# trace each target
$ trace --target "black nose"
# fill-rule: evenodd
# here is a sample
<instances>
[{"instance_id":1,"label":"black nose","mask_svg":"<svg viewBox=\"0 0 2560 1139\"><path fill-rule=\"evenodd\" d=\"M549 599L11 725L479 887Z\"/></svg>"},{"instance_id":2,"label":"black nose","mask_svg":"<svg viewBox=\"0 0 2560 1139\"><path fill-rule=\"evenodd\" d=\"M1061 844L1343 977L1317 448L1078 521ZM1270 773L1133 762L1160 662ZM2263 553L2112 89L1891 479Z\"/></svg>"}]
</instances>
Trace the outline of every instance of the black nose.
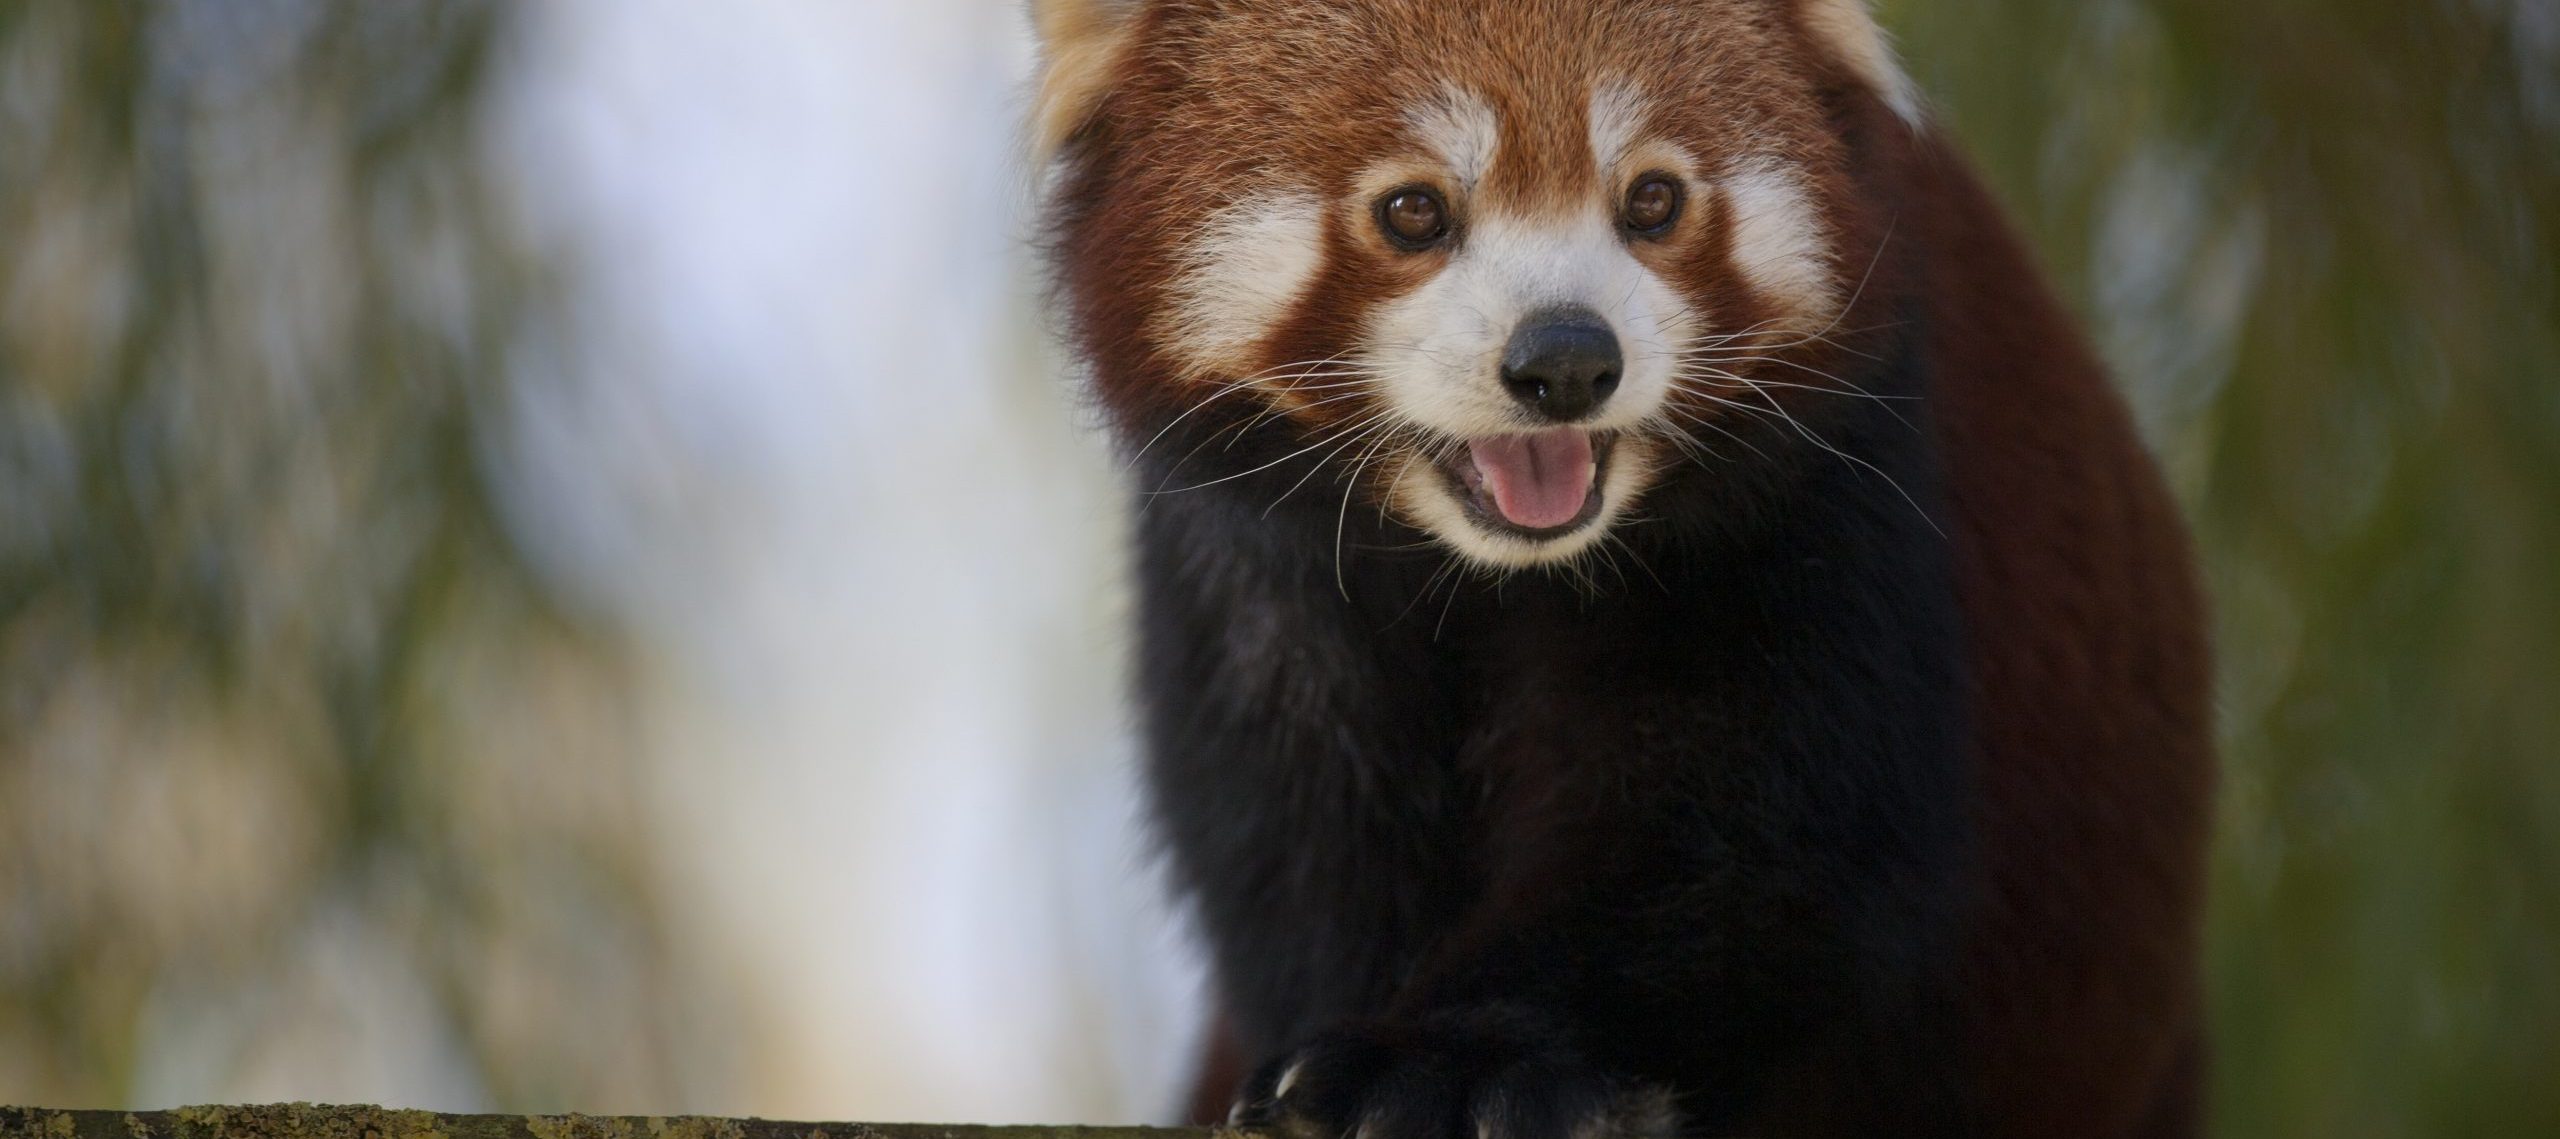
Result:
<instances>
[{"instance_id":1,"label":"black nose","mask_svg":"<svg viewBox=\"0 0 2560 1139\"><path fill-rule=\"evenodd\" d=\"M1579 307L1549 310L1531 315L1515 330L1503 357L1501 379L1513 395L1549 421L1572 422L1586 417L1606 401L1618 386L1623 372L1623 356L1616 336L1597 314Z\"/></svg>"}]
</instances>

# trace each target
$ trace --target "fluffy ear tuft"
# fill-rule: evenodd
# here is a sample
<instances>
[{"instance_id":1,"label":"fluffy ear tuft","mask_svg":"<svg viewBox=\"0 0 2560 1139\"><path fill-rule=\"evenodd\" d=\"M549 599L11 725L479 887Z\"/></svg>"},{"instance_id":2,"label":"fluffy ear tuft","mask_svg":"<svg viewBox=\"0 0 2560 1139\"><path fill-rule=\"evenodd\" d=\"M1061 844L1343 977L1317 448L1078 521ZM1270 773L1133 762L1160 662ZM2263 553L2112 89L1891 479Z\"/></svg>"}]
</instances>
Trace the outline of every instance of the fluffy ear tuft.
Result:
<instances>
[{"instance_id":1,"label":"fluffy ear tuft","mask_svg":"<svg viewBox=\"0 0 2560 1139\"><path fill-rule=\"evenodd\" d=\"M1041 49L1041 72L1032 121L1035 159L1044 166L1068 140L1091 122L1108 94L1142 0L1031 0L1031 14Z\"/></svg>"},{"instance_id":2,"label":"fluffy ear tuft","mask_svg":"<svg viewBox=\"0 0 2560 1139\"><path fill-rule=\"evenodd\" d=\"M1916 128L1923 120L1919 94L1895 54L1887 36L1874 19L1867 0L1801 0L1804 26L1815 42L1831 53L1833 60L1861 78L1896 115Z\"/></svg>"}]
</instances>

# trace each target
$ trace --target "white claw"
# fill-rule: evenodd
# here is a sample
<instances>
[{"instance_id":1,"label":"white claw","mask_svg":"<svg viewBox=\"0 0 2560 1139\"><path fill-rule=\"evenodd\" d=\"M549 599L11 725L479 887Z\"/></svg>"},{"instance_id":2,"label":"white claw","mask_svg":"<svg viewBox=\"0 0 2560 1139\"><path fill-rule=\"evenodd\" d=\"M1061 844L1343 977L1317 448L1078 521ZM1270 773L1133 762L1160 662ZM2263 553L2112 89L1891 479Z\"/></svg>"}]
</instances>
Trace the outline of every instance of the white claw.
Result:
<instances>
[{"instance_id":1,"label":"white claw","mask_svg":"<svg viewBox=\"0 0 2560 1139\"><path fill-rule=\"evenodd\" d=\"M1305 1067L1305 1061L1302 1060L1294 1063L1284 1071L1273 1092L1274 1101L1285 1098L1296 1084Z\"/></svg>"}]
</instances>

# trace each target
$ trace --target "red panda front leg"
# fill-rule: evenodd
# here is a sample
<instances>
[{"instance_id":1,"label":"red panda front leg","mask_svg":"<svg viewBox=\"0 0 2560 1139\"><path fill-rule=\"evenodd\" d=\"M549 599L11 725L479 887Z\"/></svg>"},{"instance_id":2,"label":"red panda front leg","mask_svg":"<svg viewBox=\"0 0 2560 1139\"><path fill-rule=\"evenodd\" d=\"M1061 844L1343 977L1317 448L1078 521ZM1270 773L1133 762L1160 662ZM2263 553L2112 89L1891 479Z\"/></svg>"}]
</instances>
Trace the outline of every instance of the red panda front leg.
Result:
<instances>
[{"instance_id":1,"label":"red panda front leg","mask_svg":"<svg viewBox=\"0 0 2560 1139\"><path fill-rule=\"evenodd\" d=\"M1721 1134L1894 1136L1971 1134L1955 1028L1960 1003L1950 967L1963 855L1922 819L1905 817L1897 834L1854 803L1833 802L1818 817L1869 836L1860 843L1817 842L1773 808L1775 798L1822 797L1821 789L1782 785L1777 794L1710 822L1693 809L1705 796L1681 787L1651 817L1594 814L1556 834L1524 839L1543 865L1514 868L1465 929L1454 932L1376 1016L1342 1024L1264 1064L1244 1086L1234 1120L1312 1137L1550 1139Z\"/></svg>"},{"instance_id":2,"label":"red panda front leg","mask_svg":"<svg viewBox=\"0 0 2560 1139\"><path fill-rule=\"evenodd\" d=\"M1330 1139L1337 1136L1586 1137L1652 1137L1676 1135L1680 1128L1670 1092L1610 1073L1558 1042L1569 1038L1553 1020L1526 1006L1479 1005L1404 1022L1338 1030L1266 1065L1248 1080L1229 1119L1237 1125Z\"/></svg>"},{"instance_id":3,"label":"red panda front leg","mask_svg":"<svg viewBox=\"0 0 2560 1139\"><path fill-rule=\"evenodd\" d=\"M1853 958L1853 946L1790 943L1802 959L1782 962L1751 951L1718 960L1714 935L1670 935L1649 920L1616 929L1529 930L1504 938L1466 973L1379 1019L1342 1025L1266 1063L1246 1082L1230 1120L1312 1138L1593 1139L1738 1134L1894 1136L1969 1135L1951 1028L1953 1002L1945 990L1931 991L1904 963ZM1696 947L1700 971L1683 974L1650 951L1667 946ZM1659 896L1634 903L1631 910L1682 904Z\"/></svg>"},{"instance_id":4,"label":"red panda front leg","mask_svg":"<svg viewBox=\"0 0 2560 1139\"><path fill-rule=\"evenodd\" d=\"M1587 929L1532 949L1537 933L1509 939L1473 974L1478 985L1508 994L1426 999L1413 1009L1338 1027L1264 1064L1244 1085L1230 1121L1312 1139L1455 1137L1463 1139L1653 1139L1686 1134L1955 1136L1972 1134L1957 1066L1952 997L1893 962L1843 959L1852 947L1799 945L1808 959L1790 963L1758 958L1703 962L1719 979L1669 976L1666 961L1642 958L1642 946L1696 945L1712 958L1713 939L1629 928L1592 939Z\"/></svg>"}]
</instances>

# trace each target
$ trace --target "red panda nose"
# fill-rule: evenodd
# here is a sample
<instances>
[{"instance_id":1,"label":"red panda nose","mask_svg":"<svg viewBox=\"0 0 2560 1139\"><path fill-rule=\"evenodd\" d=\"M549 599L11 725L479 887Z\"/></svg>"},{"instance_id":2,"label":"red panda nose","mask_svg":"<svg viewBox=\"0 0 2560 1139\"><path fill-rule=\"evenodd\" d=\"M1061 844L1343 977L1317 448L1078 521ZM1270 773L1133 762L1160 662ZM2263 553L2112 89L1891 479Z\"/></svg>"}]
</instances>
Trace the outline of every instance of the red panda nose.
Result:
<instances>
[{"instance_id":1,"label":"red panda nose","mask_svg":"<svg viewBox=\"0 0 2560 1139\"><path fill-rule=\"evenodd\" d=\"M1587 308L1573 307L1540 311L1523 320L1510 339L1503 356L1501 378L1507 390L1545 420L1567 424L1587 417L1615 392L1623 371L1623 356L1617 338L1603 319Z\"/></svg>"}]
</instances>

